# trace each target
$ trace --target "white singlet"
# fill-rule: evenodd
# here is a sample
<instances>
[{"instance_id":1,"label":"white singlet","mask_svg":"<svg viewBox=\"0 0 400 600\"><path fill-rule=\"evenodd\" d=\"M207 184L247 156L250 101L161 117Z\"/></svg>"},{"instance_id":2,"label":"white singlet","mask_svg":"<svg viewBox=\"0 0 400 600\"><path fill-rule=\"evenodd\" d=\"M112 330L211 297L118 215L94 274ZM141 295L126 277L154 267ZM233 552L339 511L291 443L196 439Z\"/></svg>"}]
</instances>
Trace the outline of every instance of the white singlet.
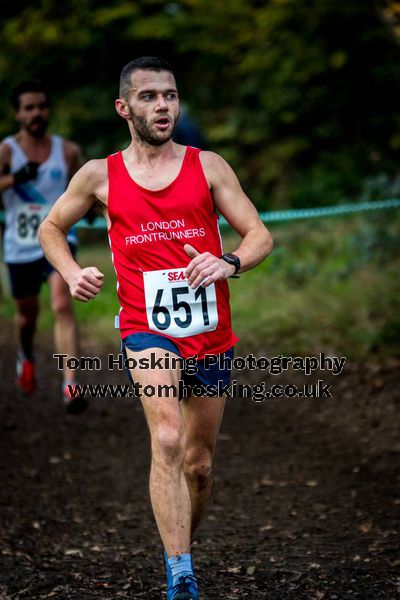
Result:
<instances>
[{"instance_id":1,"label":"white singlet","mask_svg":"<svg viewBox=\"0 0 400 600\"><path fill-rule=\"evenodd\" d=\"M51 140L51 151L47 160L39 166L37 178L15 187L9 188L2 193L5 215L4 250L4 263L28 263L42 258L44 254L39 242L37 234L39 226L50 210L52 206L65 190L68 183L68 167L65 160L63 149L63 140L60 136L52 135ZM12 156L10 168L11 173L15 173L25 165L29 160L24 152L13 136L8 136L3 141L12 150ZM71 230L68 235L68 241L77 244L76 230Z\"/></svg>"}]
</instances>

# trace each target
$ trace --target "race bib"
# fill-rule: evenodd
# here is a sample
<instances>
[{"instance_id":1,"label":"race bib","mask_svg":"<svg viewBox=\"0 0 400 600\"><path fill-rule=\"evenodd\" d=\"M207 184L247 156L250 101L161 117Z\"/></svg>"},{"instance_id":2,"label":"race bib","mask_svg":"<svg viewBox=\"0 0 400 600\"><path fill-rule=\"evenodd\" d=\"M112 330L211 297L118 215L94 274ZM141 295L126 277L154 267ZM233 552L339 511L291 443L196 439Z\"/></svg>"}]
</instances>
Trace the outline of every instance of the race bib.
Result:
<instances>
[{"instance_id":1,"label":"race bib","mask_svg":"<svg viewBox=\"0 0 400 600\"><path fill-rule=\"evenodd\" d=\"M16 225L17 241L20 246L30 246L37 243L37 235L40 224L45 219L49 207L38 204L30 203L25 203L18 206L16 213Z\"/></svg>"},{"instance_id":2,"label":"race bib","mask_svg":"<svg viewBox=\"0 0 400 600\"><path fill-rule=\"evenodd\" d=\"M192 336L216 329L218 322L218 313L217 309L215 285L211 285L206 288L200 287L193 289L189 287L184 273L186 268L173 269L143 272L146 309L147 318L150 330L163 333L176 338Z\"/></svg>"}]
</instances>

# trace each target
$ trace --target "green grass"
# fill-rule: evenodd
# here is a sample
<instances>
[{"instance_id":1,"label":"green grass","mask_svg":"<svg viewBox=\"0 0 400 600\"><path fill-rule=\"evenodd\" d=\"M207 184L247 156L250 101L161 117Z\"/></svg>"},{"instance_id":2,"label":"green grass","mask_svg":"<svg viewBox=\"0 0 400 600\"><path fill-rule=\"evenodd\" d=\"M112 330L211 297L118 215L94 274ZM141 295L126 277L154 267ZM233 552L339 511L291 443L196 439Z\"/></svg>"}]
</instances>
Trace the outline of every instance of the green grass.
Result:
<instances>
[{"instance_id":1,"label":"green grass","mask_svg":"<svg viewBox=\"0 0 400 600\"><path fill-rule=\"evenodd\" d=\"M78 254L78 261L83 266L96 265L105 275L105 282L102 290L96 300L85 303L73 301L74 309L79 325L82 350L84 350L85 342L110 344L115 345L119 343L119 332L114 327L114 317L118 314L119 306L116 291L116 279L114 269L111 260L110 252L106 236L103 242L80 247ZM41 294L41 309L38 326L38 332L51 331L53 324L53 317L50 305L49 287L43 284ZM0 320L13 318L13 303L11 297L6 297L0 304Z\"/></svg>"},{"instance_id":2,"label":"green grass","mask_svg":"<svg viewBox=\"0 0 400 600\"><path fill-rule=\"evenodd\" d=\"M270 258L255 269L243 275L240 282L231 282L232 302L235 329L246 347L265 351L267 355L276 354L304 354L324 351L359 359L373 353L392 354L398 338L393 333L399 330L398 304L399 292L399 216L380 213L346 218L317 219L270 227L275 241L275 248Z\"/></svg>"},{"instance_id":3,"label":"green grass","mask_svg":"<svg viewBox=\"0 0 400 600\"><path fill-rule=\"evenodd\" d=\"M274 252L265 262L230 283L234 328L241 340L242 349L268 355L314 354L321 351L361 360L372 355L386 356L394 353L399 339L400 330L399 305L399 250L398 246L400 218L396 211L383 211L341 218L312 219L269 226L275 242ZM116 282L107 241L81 246L79 260L83 266L95 265L106 274L104 287L97 300L87 303L74 302L84 349L84 342L118 344L118 333L114 328L114 317L119 309L116 293ZM39 331L50 330L52 323L48 290L44 285ZM11 299L7 298L0 305L0 318L11 318L13 310ZM238 238L235 234L226 234L223 239L226 250L237 248Z\"/></svg>"}]
</instances>

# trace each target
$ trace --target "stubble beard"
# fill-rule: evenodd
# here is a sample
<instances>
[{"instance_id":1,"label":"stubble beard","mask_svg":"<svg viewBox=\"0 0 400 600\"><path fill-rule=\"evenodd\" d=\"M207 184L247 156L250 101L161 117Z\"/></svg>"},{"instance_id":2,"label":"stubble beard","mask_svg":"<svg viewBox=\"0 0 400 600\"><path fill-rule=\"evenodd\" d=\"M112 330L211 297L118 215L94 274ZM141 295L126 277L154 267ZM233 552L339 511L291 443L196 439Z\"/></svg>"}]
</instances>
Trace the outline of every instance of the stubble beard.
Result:
<instances>
[{"instance_id":1,"label":"stubble beard","mask_svg":"<svg viewBox=\"0 0 400 600\"><path fill-rule=\"evenodd\" d=\"M129 106L129 113L131 118L135 133L136 140L143 146L160 146L166 143L171 139L176 128L178 122L179 116L174 121L171 133L166 137L160 138L154 134L151 130L150 126L144 117L137 115Z\"/></svg>"},{"instance_id":2,"label":"stubble beard","mask_svg":"<svg viewBox=\"0 0 400 600\"><path fill-rule=\"evenodd\" d=\"M27 132L33 137L38 139L44 137L46 133L48 125L48 121L46 120L40 119L40 126L33 126L32 127L33 123L25 124L24 127Z\"/></svg>"}]
</instances>

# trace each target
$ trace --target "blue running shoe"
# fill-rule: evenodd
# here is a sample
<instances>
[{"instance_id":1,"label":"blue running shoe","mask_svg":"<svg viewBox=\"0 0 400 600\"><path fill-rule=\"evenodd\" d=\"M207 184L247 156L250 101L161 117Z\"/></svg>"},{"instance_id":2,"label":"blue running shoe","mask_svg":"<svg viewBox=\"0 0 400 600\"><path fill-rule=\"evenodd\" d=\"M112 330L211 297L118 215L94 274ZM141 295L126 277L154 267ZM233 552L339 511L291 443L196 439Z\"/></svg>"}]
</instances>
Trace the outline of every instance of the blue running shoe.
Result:
<instances>
[{"instance_id":1,"label":"blue running shoe","mask_svg":"<svg viewBox=\"0 0 400 600\"><path fill-rule=\"evenodd\" d=\"M197 585L196 576L188 574L189 575L183 575L178 578L178 582L169 589L167 593L167 600L199 600Z\"/></svg>"},{"instance_id":2,"label":"blue running shoe","mask_svg":"<svg viewBox=\"0 0 400 600\"><path fill-rule=\"evenodd\" d=\"M164 561L166 570L167 578L167 595L169 592L173 585L173 579L171 570L168 561L168 556L165 550L164 551Z\"/></svg>"}]
</instances>

